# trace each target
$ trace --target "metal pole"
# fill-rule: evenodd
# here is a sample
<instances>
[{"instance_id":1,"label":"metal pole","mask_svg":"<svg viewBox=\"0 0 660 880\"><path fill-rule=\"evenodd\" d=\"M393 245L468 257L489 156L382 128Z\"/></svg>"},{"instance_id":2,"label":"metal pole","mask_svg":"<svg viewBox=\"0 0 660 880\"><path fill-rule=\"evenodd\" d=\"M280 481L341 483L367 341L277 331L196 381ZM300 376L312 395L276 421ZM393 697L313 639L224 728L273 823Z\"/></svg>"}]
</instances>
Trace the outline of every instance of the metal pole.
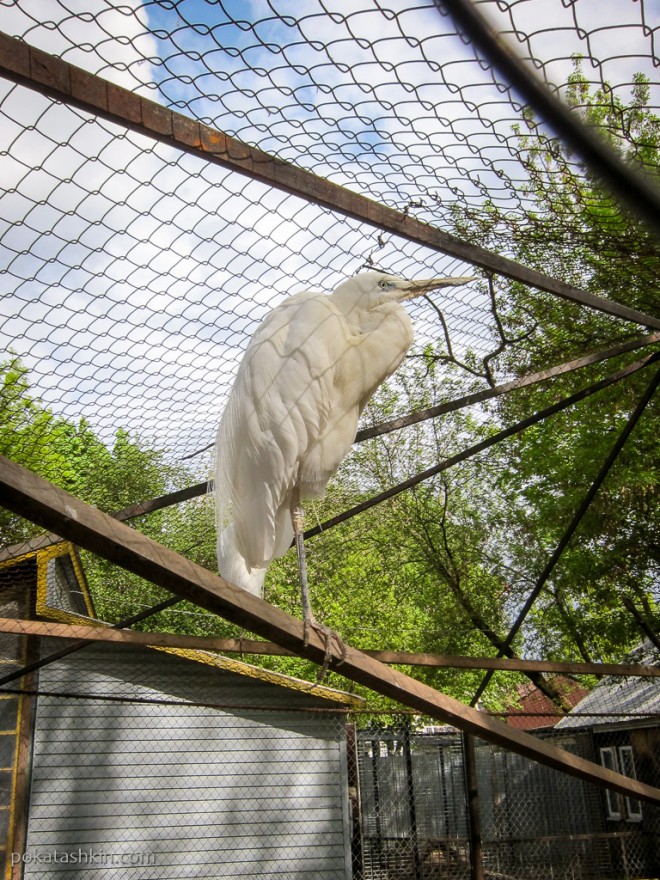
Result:
<instances>
[{"instance_id":1,"label":"metal pole","mask_svg":"<svg viewBox=\"0 0 660 880\"><path fill-rule=\"evenodd\" d=\"M480 806L476 765L476 754L473 736L465 732L462 735L467 817L470 857L470 874L471 880L485 880L481 827Z\"/></svg>"},{"instance_id":2,"label":"metal pole","mask_svg":"<svg viewBox=\"0 0 660 880\"><path fill-rule=\"evenodd\" d=\"M440 12L446 9L460 30L464 32L512 87L578 156L591 172L598 176L619 201L640 218L651 232L660 232L660 190L651 175L622 160L606 141L584 122L562 101L553 94L549 89L489 25L472 0L434 0Z\"/></svg>"},{"instance_id":3,"label":"metal pole","mask_svg":"<svg viewBox=\"0 0 660 880\"><path fill-rule=\"evenodd\" d=\"M406 718L403 727L403 742L406 774L407 799L410 827L410 838L412 847L413 875L414 880L422 880L417 823L416 803L414 785L411 741L410 718Z\"/></svg>"}]
</instances>

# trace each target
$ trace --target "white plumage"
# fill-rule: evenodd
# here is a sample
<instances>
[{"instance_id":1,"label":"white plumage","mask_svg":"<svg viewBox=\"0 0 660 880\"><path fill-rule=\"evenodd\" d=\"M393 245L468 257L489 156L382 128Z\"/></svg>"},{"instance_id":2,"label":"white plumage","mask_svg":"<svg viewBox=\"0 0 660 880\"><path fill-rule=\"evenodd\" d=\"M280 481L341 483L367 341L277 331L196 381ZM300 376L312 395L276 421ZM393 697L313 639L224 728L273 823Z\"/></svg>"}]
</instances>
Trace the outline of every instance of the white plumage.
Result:
<instances>
[{"instance_id":1,"label":"white plumage","mask_svg":"<svg viewBox=\"0 0 660 880\"><path fill-rule=\"evenodd\" d=\"M414 283L378 272L366 272L339 285L331 295L307 291L289 297L267 315L254 334L241 363L217 432L215 485L218 538L218 570L225 579L260 596L268 563L288 550L294 534L290 512L299 499L323 496L327 484L354 442L360 413L380 384L397 369L413 340L412 322L400 302L442 286L458 284L471 279L437 279Z\"/></svg>"}]
</instances>

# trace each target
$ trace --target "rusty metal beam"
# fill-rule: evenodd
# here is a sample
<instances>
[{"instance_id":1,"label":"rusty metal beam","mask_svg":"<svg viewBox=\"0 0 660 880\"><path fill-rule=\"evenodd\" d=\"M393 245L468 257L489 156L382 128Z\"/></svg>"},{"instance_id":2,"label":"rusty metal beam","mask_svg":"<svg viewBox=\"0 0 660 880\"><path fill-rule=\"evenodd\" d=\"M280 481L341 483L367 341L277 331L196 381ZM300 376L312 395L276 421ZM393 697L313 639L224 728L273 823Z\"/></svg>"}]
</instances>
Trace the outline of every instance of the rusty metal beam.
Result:
<instances>
[{"instance_id":1,"label":"rusty metal beam","mask_svg":"<svg viewBox=\"0 0 660 880\"><path fill-rule=\"evenodd\" d=\"M650 623L640 612L632 600L627 596L622 596L621 602L624 606L633 616L636 622L644 634L646 638L650 640L659 652L660 650L660 634L653 629Z\"/></svg>"},{"instance_id":2,"label":"rusty metal beam","mask_svg":"<svg viewBox=\"0 0 660 880\"><path fill-rule=\"evenodd\" d=\"M532 373L498 385L422 410L414 412L360 431L356 434L355 442L361 442L431 419L456 411L464 407L487 401L495 398L595 364L660 341L660 333L653 333L596 352L586 356Z\"/></svg>"},{"instance_id":3,"label":"rusty metal beam","mask_svg":"<svg viewBox=\"0 0 660 880\"><path fill-rule=\"evenodd\" d=\"M160 632L147 632L113 628L106 625L67 624L58 622L0 617L0 631L23 636L69 639L90 642L99 641L115 643L202 650L249 655L282 656L296 656L293 652L273 643L247 639L182 635ZM380 650L363 650L364 654L386 664L404 665L439 668L490 669L524 672L540 672L569 675L628 676L647 678L660 677L660 667L638 664L567 662L486 657L472 657Z\"/></svg>"},{"instance_id":4,"label":"rusty metal beam","mask_svg":"<svg viewBox=\"0 0 660 880\"><path fill-rule=\"evenodd\" d=\"M627 366L620 370L538 412L531 416L506 428L478 443L456 454L388 489L306 531L304 535L307 539L323 532L429 479L506 439L519 433L531 426L567 408L646 367L660 359L660 352L648 356Z\"/></svg>"},{"instance_id":5,"label":"rusty metal beam","mask_svg":"<svg viewBox=\"0 0 660 880\"><path fill-rule=\"evenodd\" d=\"M80 546L214 613L319 665L324 663L326 656L325 639L313 629L306 644L303 622L252 595L94 508L8 459L0 456L0 489L3 506ZM342 650L332 645L330 667L339 674L417 711L534 760L587 781L654 804L660 804L660 789L620 775L505 724L423 684L349 646Z\"/></svg>"},{"instance_id":6,"label":"rusty metal beam","mask_svg":"<svg viewBox=\"0 0 660 880\"><path fill-rule=\"evenodd\" d=\"M435 227L358 194L287 162L250 146L220 131L149 100L7 35L0 32L0 74L10 80L192 154L244 174L279 189L477 266L598 311L651 328L660 329L660 319L575 287L473 244L461 240Z\"/></svg>"}]
</instances>

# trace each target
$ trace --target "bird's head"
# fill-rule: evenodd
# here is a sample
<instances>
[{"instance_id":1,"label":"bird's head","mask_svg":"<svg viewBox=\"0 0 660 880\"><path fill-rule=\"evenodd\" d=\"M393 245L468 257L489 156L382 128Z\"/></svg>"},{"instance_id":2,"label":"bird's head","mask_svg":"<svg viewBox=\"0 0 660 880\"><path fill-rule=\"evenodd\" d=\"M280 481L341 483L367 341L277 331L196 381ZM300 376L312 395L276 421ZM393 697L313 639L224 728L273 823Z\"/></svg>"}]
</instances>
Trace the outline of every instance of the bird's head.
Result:
<instances>
[{"instance_id":1,"label":"bird's head","mask_svg":"<svg viewBox=\"0 0 660 880\"><path fill-rule=\"evenodd\" d=\"M437 278L414 281L410 281L378 271L369 271L355 276L339 285L333 292L332 297L347 314L356 309L369 311L386 303L400 303L425 294L437 288L463 284L475 279L471 277L449 278Z\"/></svg>"}]
</instances>

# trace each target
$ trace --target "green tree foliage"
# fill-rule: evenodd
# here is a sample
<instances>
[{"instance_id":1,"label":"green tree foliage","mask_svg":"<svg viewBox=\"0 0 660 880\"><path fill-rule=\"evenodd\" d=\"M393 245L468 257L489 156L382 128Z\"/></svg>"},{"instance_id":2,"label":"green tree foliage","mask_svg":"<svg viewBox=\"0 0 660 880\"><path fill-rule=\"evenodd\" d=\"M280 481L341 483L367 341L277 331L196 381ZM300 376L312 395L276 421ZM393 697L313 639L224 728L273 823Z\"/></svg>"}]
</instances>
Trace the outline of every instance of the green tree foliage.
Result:
<instances>
[{"instance_id":1,"label":"green tree foliage","mask_svg":"<svg viewBox=\"0 0 660 880\"><path fill-rule=\"evenodd\" d=\"M55 414L34 395L30 388L28 371L15 356L0 366L0 453L105 512L113 512L194 482L189 471L169 464L161 452L148 448L122 430L117 430L111 447L103 443L84 419L76 423ZM84 554L85 569L100 618L114 622L168 596L166 592L91 554ZM203 562L208 560L209 545L213 545L211 521L207 504L202 500L134 519L132 525L160 542ZM3 546L18 543L42 532L42 528L0 507L0 534Z\"/></svg>"},{"instance_id":2,"label":"green tree foliage","mask_svg":"<svg viewBox=\"0 0 660 880\"><path fill-rule=\"evenodd\" d=\"M0 366L0 452L89 503L105 511L118 510L145 498L164 492L175 475L174 469L167 467L162 454L145 448L121 429L117 431L112 448L103 445L84 418L76 424L55 414L31 394L26 368L15 358Z\"/></svg>"},{"instance_id":3,"label":"green tree foliage","mask_svg":"<svg viewBox=\"0 0 660 880\"><path fill-rule=\"evenodd\" d=\"M657 404L654 400L631 436L532 614L538 651L556 656L603 660L619 657L640 638L640 631L620 600L627 595L658 628L658 463ZM547 137L531 116L516 132L518 154L528 174L526 223L488 207L482 215L459 219L458 226L490 246L509 250L523 263L645 312L656 313L660 257L659 242L606 192L597 179L558 142ZM652 367L520 435L505 447L498 489L508 499L511 513L511 560L535 573L555 546L651 378ZM504 328L528 327L531 332L499 360L500 370L518 375L611 345L614 341L640 334L643 329L515 284L503 281L497 295ZM660 170L660 120L648 108L648 81L638 74L628 104L608 86L592 89L577 59L565 93L570 105L605 136L624 162L635 163L657 178ZM642 356L637 352L535 389L511 395L497 406L497 418L508 424Z\"/></svg>"}]
</instances>

